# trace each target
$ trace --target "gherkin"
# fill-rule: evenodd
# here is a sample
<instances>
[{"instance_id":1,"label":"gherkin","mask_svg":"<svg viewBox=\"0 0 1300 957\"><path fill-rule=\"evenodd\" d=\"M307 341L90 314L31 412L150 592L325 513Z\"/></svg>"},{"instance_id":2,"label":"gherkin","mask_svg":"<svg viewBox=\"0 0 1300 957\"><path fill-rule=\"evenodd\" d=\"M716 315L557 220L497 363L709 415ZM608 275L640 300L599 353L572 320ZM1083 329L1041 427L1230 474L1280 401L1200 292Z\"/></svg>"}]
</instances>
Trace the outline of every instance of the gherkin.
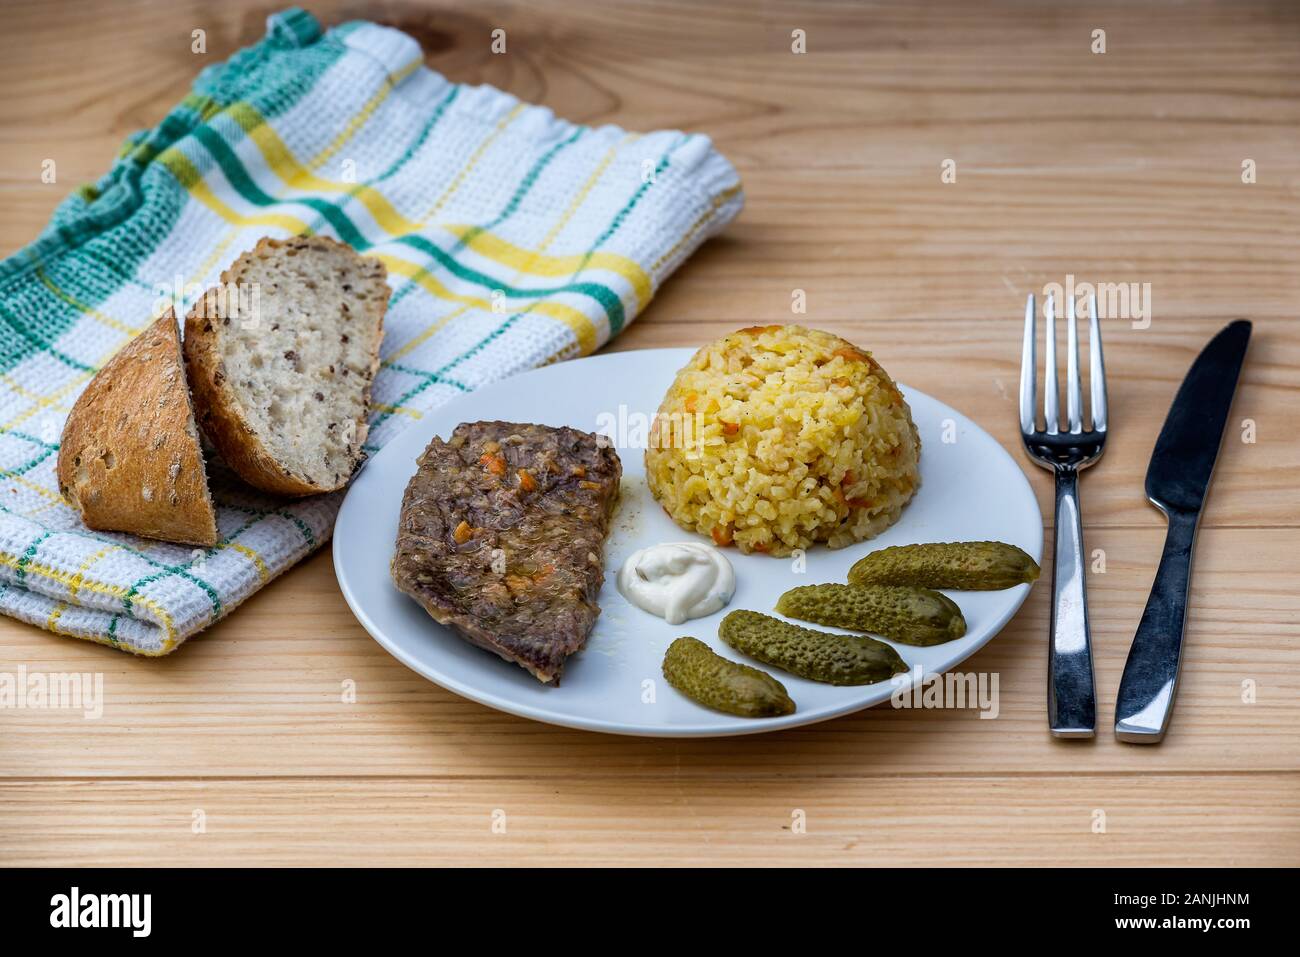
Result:
<instances>
[{"instance_id":1,"label":"gherkin","mask_svg":"<svg viewBox=\"0 0 1300 957\"><path fill-rule=\"evenodd\" d=\"M825 584L796 587L783 594L776 605L777 611L790 617L825 625L875 633L903 643L922 646L939 644L962 637L966 632L966 623L958 605L940 592L914 586Z\"/></svg>"},{"instance_id":2,"label":"gherkin","mask_svg":"<svg viewBox=\"0 0 1300 957\"><path fill-rule=\"evenodd\" d=\"M760 613L746 610L736 610L727 615L719 625L719 637L730 647L770 665L808 679L834 685L860 685L876 683L908 670L908 666L891 646L873 638L822 632L800 627Z\"/></svg>"},{"instance_id":3,"label":"gherkin","mask_svg":"<svg viewBox=\"0 0 1300 957\"><path fill-rule=\"evenodd\" d=\"M1038 564L1019 547L1000 542L977 542L935 543L889 547L870 553L853 565L847 580L854 585L881 584L902 585L963 590L998 590L1036 581L1040 571Z\"/></svg>"},{"instance_id":4,"label":"gherkin","mask_svg":"<svg viewBox=\"0 0 1300 957\"><path fill-rule=\"evenodd\" d=\"M795 713L796 707L783 685L769 674L750 666L730 661L716 654L704 643L692 637L680 637L668 647L662 666L664 676L671 686L696 702L719 711L743 717L770 717Z\"/></svg>"}]
</instances>

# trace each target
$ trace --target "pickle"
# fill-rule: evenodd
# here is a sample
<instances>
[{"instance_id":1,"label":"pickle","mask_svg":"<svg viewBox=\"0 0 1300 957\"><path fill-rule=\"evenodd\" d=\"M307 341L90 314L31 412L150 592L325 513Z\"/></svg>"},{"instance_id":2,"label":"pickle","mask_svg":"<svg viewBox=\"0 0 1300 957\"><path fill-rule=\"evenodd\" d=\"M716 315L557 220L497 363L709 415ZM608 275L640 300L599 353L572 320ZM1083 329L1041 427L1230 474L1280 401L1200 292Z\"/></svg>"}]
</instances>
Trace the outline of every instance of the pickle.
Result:
<instances>
[{"instance_id":1,"label":"pickle","mask_svg":"<svg viewBox=\"0 0 1300 957\"><path fill-rule=\"evenodd\" d=\"M936 645L962 637L966 632L966 624L958 605L940 592L914 586L825 584L796 587L782 594L775 609L786 616L820 624L873 633L907 644L922 646Z\"/></svg>"},{"instance_id":2,"label":"pickle","mask_svg":"<svg viewBox=\"0 0 1300 957\"><path fill-rule=\"evenodd\" d=\"M935 543L889 547L870 553L853 565L848 574L848 581L855 585L880 584L903 585L964 590L998 590L1036 581L1040 571L1038 564L1020 548L1005 543L984 541L978 542Z\"/></svg>"},{"instance_id":3,"label":"pickle","mask_svg":"<svg viewBox=\"0 0 1300 957\"><path fill-rule=\"evenodd\" d=\"M739 609L727 615L719 625L719 637L729 646L745 654L798 676L833 685L860 685L876 683L908 670L908 666L891 646L873 638L829 633L803 628L757 612Z\"/></svg>"},{"instance_id":4,"label":"pickle","mask_svg":"<svg viewBox=\"0 0 1300 957\"><path fill-rule=\"evenodd\" d=\"M706 644L692 637L680 637L669 646L662 665L663 674L669 684L691 699L712 709L743 717L767 717L791 714L797 709L783 685L769 674L753 667L725 659L713 652Z\"/></svg>"}]
</instances>

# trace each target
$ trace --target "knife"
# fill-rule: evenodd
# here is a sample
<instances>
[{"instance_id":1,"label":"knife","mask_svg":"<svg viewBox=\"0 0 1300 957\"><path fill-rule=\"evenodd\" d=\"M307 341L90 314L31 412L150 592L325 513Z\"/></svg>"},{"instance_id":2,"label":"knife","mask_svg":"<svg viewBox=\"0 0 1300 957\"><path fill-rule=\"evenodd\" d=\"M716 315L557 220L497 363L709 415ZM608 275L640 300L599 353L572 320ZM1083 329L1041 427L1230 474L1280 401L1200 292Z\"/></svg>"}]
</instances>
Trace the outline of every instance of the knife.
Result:
<instances>
[{"instance_id":1,"label":"knife","mask_svg":"<svg viewBox=\"0 0 1300 957\"><path fill-rule=\"evenodd\" d=\"M1168 525L1166 542L1148 602L1135 635L1122 676L1116 708L1115 735L1122 742L1152 744L1161 742L1169 723L1177 687L1188 600L1192 554L1200 514L1202 510L1252 328L1250 321L1236 320L1219 332L1197 357L1179 389L1153 451L1144 486L1150 502L1166 514Z\"/></svg>"}]
</instances>

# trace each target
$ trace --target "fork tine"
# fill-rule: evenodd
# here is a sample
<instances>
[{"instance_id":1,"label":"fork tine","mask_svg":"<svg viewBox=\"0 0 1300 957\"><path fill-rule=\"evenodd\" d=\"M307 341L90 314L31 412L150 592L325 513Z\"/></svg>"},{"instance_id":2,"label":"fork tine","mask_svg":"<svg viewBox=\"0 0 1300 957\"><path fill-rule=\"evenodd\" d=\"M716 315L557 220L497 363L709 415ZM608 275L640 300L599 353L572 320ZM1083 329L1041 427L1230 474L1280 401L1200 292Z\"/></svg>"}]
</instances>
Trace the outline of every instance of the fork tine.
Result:
<instances>
[{"instance_id":1,"label":"fork tine","mask_svg":"<svg viewBox=\"0 0 1300 957\"><path fill-rule=\"evenodd\" d=\"M1107 428L1107 396L1102 342L1096 297L1094 293L1090 298L1090 332L1089 336L1091 407L1092 427L1094 431L1105 432Z\"/></svg>"},{"instance_id":2,"label":"fork tine","mask_svg":"<svg viewBox=\"0 0 1300 957\"><path fill-rule=\"evenodd\" d=\"M1044 404L1045 426L1047 434L1057 434L1059 430L1059 414L1058 379L1056 365L1055 322L1055 306L1053 294L1049 293L1045 307L1045 385Z\"/></svg>"},{"instance_id":3,"label":"fork tine","mask_svg":"<svg viewBox=\"0 0 1300 957\"><path fill-rule=\"evenodd\" d=\"M1027 435L1035 431L1036 406L1036 360L1035 337L1036 302L1034 294L1030 293L1027 300L1024 332L1019 398L1020 421L1022 433Z\"/></svg>"},{"instance_id":4,"label":"fork tine","mask_svg":"<svg viewBox=\"0 0 1300 957\"><path fill-rule=\"evenodd\" d=\"M1067 315L1067 407L1068 428L1071 434L1078 434L1082 432L1082 395L1079 364L1079 343L1076 310L1076 297L1071 297L1068 304Z\"/></svg>"}]
</instances>

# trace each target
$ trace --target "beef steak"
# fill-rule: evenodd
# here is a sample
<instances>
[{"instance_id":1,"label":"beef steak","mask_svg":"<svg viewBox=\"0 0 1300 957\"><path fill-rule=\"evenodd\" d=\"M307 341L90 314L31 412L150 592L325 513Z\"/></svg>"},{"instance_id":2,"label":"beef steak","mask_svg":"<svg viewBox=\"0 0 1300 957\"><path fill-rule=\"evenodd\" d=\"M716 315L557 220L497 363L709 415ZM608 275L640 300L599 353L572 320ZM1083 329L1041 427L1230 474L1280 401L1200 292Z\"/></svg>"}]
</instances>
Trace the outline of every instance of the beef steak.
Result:
<instances>
[{"instance_id":1,"label":"beef steak","mask_svg":"<svg viewBox=\"0 0 1300 957\"><path fill-rule=\"evenodd\" d=\"M545 683L557 683L567 658L582 647L599 613L597 599L603 580L603 548L618 495L622 469L618 455L605 439L572 429L494 421L460 424L446 443L436 436L418 459L418 469L405 490L391 572L398 588L418 601L435 620L452 628L467 640L521 666Z\"/></svg>"}]
</instances>

